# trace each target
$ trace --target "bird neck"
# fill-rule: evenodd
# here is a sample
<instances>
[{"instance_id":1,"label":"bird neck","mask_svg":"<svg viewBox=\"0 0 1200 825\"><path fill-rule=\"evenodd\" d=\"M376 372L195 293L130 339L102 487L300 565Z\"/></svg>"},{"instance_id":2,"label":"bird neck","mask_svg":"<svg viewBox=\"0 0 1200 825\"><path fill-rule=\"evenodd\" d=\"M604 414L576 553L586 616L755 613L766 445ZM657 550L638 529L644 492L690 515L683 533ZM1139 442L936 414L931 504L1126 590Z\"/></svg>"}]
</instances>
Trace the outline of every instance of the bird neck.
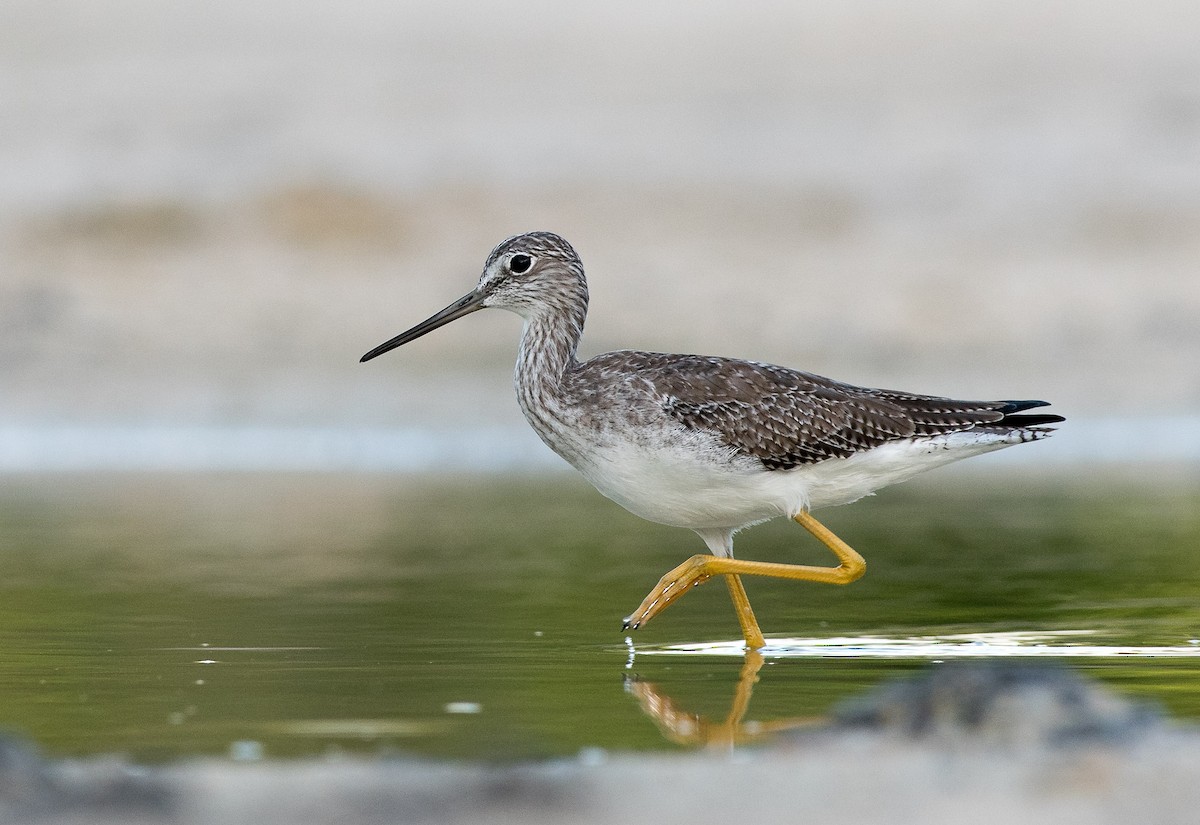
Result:
<instances>
[{"instance_id":1,"label":"bird neck","mask_svg":"<svg viewBox=\"0 0 1200 825\"><path fill-rule=\"evenodd\" d=\"M515 381L523 404L538 397L543 402L559 394L563 377L577 362L576 357L577 347L582 336L587 307L587 295L585 290L582 295L574 296L575 300L556 306L547 306L526 316L515 372Z\"/></svg>"}]
</instances>

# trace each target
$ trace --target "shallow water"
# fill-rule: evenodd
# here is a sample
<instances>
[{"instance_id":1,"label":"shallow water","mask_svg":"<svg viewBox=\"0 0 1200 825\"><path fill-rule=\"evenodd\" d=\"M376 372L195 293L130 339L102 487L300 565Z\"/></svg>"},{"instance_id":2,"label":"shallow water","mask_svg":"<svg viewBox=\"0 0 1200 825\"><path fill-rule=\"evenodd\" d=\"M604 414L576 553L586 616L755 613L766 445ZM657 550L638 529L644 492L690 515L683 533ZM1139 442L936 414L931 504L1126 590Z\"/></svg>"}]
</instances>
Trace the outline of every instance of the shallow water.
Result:
<instances>
[{"instance_id":1,"label":"shallow water","mask_svg":"<svg viewBox=\"0 0 1200 825\"><path fill-rule=\"evenodd\" d=\"M702 547L691 533L640 522L571 477L459 480L370 475L11 475L0 490L0 727L29 736L52 754L125 753L143 761L213 753L237 758L391 752L498 760L589 753L589 749L659 749L731 736L720 724L738 702L749 702L742 741L822 718L840 701L886 679L956 655L1037 655L1066 662L1128 693L1153 699L1178 718L1200 719L1200 485L1184 474L1152 481L1055 477L1034 486L1012 474L989 477L951 471L821 515L869 560L868 576L846 589L750 578L747 588L771 644L751 696L728 597L719 582L697 589L627 641L619 623L663 572ZM825 551L797 527L781 521L738 535L741 557L824 563Z\"/></svg>"}]
</instances>

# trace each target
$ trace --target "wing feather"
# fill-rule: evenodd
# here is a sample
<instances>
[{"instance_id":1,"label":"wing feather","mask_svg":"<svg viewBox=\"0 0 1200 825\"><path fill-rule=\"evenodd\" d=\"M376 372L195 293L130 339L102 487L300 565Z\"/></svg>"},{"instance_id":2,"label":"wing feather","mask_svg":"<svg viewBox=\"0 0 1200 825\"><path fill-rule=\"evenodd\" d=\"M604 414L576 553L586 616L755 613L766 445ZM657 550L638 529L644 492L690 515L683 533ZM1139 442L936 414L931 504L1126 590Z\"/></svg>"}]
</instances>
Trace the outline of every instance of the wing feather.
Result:
<instances>
[{"instance_id":1,"label":"wing feather","mask_svg":"<svg viewBox=\"0 0 1200 825\"><path fill-rule=\"evenodd\" d=\"M619 351L587 361L586 368L621 373L638 382L657 400L662 412L689 428L714 432L736 452L759 459L767 469L787 469L836 457L846 457L897 439L946 433L1002 422L1007 414L1045 402L968 401L853 386L808 373L762 363L714 357ZM1039 416L1054 421L1058 416Z\"/></svg>"}]
</instances>

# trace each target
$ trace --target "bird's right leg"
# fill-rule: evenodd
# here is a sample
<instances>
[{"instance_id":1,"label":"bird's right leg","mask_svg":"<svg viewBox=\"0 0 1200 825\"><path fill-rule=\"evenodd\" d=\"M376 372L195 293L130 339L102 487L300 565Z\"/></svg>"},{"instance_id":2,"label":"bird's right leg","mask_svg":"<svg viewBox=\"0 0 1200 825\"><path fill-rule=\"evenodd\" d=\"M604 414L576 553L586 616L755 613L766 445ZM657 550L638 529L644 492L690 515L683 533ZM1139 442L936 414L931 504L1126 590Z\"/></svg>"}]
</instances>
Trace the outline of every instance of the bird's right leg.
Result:
<instances>
[{"instance_id":1,"label":"bird's right leg","mask_svg":"<svg viewBox=\"0 0 1200 825\"><path fill-rule=\"evenodd\" d=\"M743 635L748 650L757 650L765 645L765 640L750 604L743 584L739 575L735 574L726 574L725 579Z\"/></svg>"}]
</instances>

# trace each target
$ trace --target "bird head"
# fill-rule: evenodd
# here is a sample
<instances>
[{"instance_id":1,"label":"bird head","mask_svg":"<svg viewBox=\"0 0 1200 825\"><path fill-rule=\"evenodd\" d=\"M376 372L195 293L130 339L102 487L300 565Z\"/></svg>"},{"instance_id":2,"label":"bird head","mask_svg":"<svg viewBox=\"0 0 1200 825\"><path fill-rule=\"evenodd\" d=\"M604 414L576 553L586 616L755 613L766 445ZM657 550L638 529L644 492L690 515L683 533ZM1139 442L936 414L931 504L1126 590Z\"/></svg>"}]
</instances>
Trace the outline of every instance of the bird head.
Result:
<instances>
[{"instance_id":1,"label":"bird head","mask_svg":"<svg viewBox=\"0 0 1200 825\"><path fill-rule=\"evenodd\" d=\"M497 245L490 253L475 289L424 321L366 353L360 360L364 362L416 339L452 321L483 308L496 307L510 310L527 319L545 313L586 309L587 289L581 261L569 243L555 233L537 231L511 237Z\"/></svg>"}]
</instances>

